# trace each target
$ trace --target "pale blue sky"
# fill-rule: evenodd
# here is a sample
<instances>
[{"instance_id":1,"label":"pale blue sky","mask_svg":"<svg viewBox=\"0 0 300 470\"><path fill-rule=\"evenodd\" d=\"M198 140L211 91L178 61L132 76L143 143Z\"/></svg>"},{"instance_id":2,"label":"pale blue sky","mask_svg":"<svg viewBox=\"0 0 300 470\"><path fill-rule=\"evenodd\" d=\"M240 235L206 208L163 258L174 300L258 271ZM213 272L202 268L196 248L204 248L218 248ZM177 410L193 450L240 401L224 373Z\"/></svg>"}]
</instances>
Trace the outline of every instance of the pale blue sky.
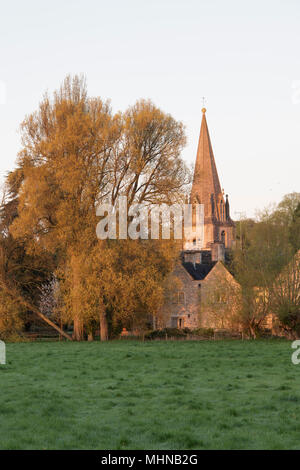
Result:
<instances>
[{"instance_id":1,"label":"pale blue sky","mask_svg":"<svg viewBox=\"0 0 300 470\"><path fill-rule=\"evenodd\" d=\"M89 94L111 99L114 111L123 110L139 98L150 98L160 107L185 123L189 143L182 154L186 161L194 162L201 119L202 95L207 98L207 119L222 187L229 193L233 217L237 218L236 212L243 211L250 215L272 202L279 202L284 194L300 190L300 4L299 0L150 0L82 0L22 1L1 2L0 33L0 102L4 82L7 91L6 102L0 105L0 162L1 181L8 170L12 169L20 146L19 125L25 115L35 110L44 92L58 88L66 74L84 73L87 78Z\"/></svg>"}]
</instances>

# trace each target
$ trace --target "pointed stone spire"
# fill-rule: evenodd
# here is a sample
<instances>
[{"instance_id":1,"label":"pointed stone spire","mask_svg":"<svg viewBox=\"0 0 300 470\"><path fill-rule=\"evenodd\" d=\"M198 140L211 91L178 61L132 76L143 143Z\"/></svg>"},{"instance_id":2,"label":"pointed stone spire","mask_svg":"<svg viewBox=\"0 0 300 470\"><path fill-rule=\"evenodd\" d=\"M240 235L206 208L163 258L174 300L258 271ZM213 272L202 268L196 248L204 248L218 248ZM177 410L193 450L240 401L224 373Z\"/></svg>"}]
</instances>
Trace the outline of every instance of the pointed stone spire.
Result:
<instances>
[{"instance_id":1,"label":"pointed stone spire","mask_svg":"<svg viewBox=\"0 0 300 470\"><path fill-rule=\"evenodd\" d=\"M205 217L211 217L215 212L216 216L218 211L215 211L218 207L221 201L224 201L216 166L211 143L206 118L206 109L202 108L202 120L199 140L192 187L191 194L191 203L199 203L204 204Z\"/></svg>"},{"instance_id":2,"label":"pointed stone spire","mask_svg":"<svg viewBox=\"0 0 300 470\"><path fill-rule=\"evenodd\" d=\"M190 204L204 204L204 236L201 242L201 249L210 250L213 255L216 249L219 254L220 244L225 249L233 247L235 242L235 225L230 216L230 209L228 197L226 194L226 201L224 192L221 188L211 143L205 114L207 109L202 108L202 120L196 160L192 188L190 196ZM194 240L187 240L185 246L185 250L192 250L199 249L198 245L190 247ZM193 227L195 224L195 218L193 215Z\"/></svg>"}]
</instances>

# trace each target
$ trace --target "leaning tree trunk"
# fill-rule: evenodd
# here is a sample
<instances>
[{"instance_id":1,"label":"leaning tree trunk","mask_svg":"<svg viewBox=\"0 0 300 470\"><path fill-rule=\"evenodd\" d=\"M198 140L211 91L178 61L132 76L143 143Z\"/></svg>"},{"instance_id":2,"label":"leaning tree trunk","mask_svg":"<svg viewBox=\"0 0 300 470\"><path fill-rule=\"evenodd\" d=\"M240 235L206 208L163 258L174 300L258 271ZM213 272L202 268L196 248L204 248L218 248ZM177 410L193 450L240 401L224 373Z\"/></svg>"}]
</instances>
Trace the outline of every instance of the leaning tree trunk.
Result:
<instances>
[{"instance_id":1,"label":"leaning tree trunk","mask_svg":"<svg viewBox=\"0 0 300 470\"><path fill-rule=\"evenodd\" d=\"M103 341L107 341L108 339L108 326L107 317L105 312L101 312L100 315L100 340Z\"/></svg>"},{"instance_id":2,"label":"leaning tree trunk","mask_svg":"<svg viewBox=\"0 0 300 470\"><path fill-rule=\"evenodd\" d=\"M19 294L17 289L12 286L8 287L6 283L0 280L0 287L8 294L16 300L22 305L30 311L34 313L41 319L56 330L57 331L64 337L67 339L72 341L72 337L67 334L67 333L63 331L63 329L58 326L42 313L40 311L37 307L26 300Z\"/></svg>"}]
</instances>

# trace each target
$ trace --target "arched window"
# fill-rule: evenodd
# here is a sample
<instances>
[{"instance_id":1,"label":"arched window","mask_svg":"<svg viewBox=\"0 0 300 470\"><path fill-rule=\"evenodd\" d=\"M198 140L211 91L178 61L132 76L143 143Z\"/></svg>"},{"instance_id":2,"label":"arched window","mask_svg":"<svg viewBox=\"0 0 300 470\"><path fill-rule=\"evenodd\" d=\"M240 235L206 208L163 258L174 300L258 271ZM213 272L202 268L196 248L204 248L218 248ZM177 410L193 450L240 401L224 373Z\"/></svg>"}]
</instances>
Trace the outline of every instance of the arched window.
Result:
<instances>
[{"instance_id":1,"label":"arched window","mask_svg":"<svg viewBox=\"0 0 300 470\"><path fill-rule=\"evenodd\" d=\"M225 244L226 239L226 235L224 229L221 233L221 242Z\"/></svg>"}]
</instances>

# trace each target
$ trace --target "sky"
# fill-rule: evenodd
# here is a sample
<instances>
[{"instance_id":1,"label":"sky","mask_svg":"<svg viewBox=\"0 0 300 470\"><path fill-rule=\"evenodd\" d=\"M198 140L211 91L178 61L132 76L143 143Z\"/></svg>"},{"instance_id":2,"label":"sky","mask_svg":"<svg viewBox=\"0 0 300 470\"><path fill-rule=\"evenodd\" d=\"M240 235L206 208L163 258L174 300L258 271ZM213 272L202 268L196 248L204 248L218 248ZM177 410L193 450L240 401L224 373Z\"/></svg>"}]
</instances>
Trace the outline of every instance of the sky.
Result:
<instances>
[{"instance_id":1,"label":"sky","mask_svg":"<svg viewBox=\"0 0 300 470\"><path fill-rule=\"evenodd\" d=\"M182 156L188 164L194 164L201 121L202 96L206 98L207 120L222 188L229 194L232 218L237 219L242 215L250 217L270 204L279 202L285 194L300 190L300 0L148 0L54 0L50 2L33 0L0 0L0 182L4 182L5 174L14 168L17 154L21 148L19 126L25 116L36 110L45 92L51 93L58 88L67 74L84 74L87 80L89 95L110 99L114 111L123 110L140 98L150 99L159 107L185 125L188 142Z\"/></svg>"}]
</instances>

